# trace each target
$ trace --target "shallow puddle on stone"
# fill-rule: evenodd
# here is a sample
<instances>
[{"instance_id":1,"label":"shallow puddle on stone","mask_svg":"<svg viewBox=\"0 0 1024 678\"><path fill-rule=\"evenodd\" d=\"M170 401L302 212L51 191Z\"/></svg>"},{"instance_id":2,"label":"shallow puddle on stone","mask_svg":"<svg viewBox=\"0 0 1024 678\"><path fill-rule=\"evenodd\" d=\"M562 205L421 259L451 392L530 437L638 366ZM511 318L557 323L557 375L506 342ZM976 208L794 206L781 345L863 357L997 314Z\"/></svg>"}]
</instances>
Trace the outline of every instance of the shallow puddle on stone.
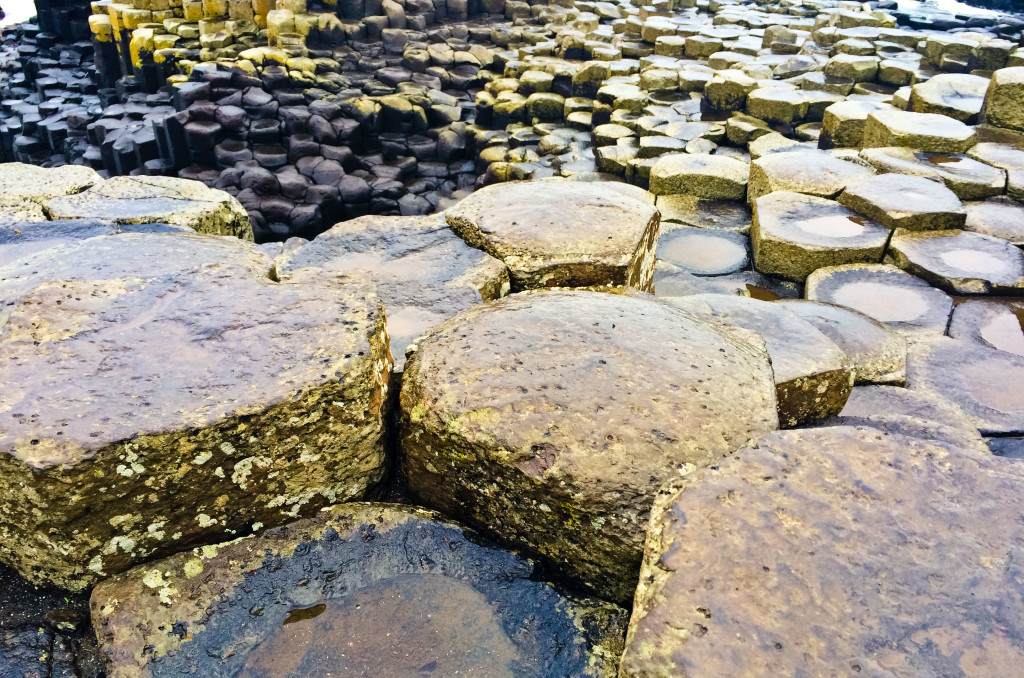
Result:
<instances>
[{"instance_id":1,"label":"shallow puddle on stone","mask_svg":"<svg viewBox=\"0 0 1024 678\"><path fill-rule=\"evenodd\" d=\"M1020 319L1012 312L1005 312L995 316L979 328L979 334L987 342L998 349L1024 356L1024 332L1022 328Z\"/></svg>"},{"instance_id":2,"label":"shallow puddle on stone","mask_svg":"<svg viewBox=\"0 0 1024 678\"><path fill-rule=\"evenodd\" d=\"M916 156L918 160L932 164L939 165L953 164L961 162L962 158L960 157L939 153L921 153Z\"/></svg>"},{"instance_id":3,"label":"shallow puddle on stone","mask_svg":"<svg viewBox=\"0 0 1024 678\"><path fill-rule=\"evenodd\" d=\"M836 214L822 216L794 222L797 226L806 232L834 238L847 238L862 235L866 229L860 219L856 217L849 217Z\"/></svg>"},{"instance_id":4,"label":"shallow puddle on stone","mask_svg":"<svg viewBox=\"0 0 1024 678\"><path fill-rule=\"evenodd\" d=\"M708 272L719 271L726 268L740 268L746 259L746 249L740 244L717 236L694 234L667 241L659 253L660 258L695 272Z\"/></svg>"},{"instance_id":5,"label":"shallow puddle on stone","mask_svg":"<svg viewBox=\"0 0 1024 678\"><path fill-rule=\"evenodd\" d=\"M1007 413L1024 411L1024 369L1009 364L1004 360L977 361L961 368L962 384L973 399L979 404L997 411Z\"/></svg>"},{"instance_id":6,"label":"shallow puddle on stone","mask_svg":"<svg viewBox=\"0 0 1024 678\"><path fill-rule=\"evenodd\" d=\"M298 612L307 616L284 625L250 652L239 678L335 678L365 676L393 678L460 675L501 678L514 676L512 668L519 657L517 649L505 633L492 603L468 583L441 576L400 575L357 591L342 599L330 600ZM309 612L322 608L315 616Z\"/></svg>"},{"instance_id":7,"label":"shallow puddle on stone","mask_svg":"<svg viewBox=\"0 0 1024 678\"><path fill-rule=\"evenodd\" d=\"M756 299L764 301L775 301L780 299L779 295L768 289L753 285L748 283L746 286L747 291L750 297Z\"/></svg>"},{"instance_id":8,"label":"shallow puddle on stone","mask_svg":"<svg viewBox=\"0 0 1024 678\"><path fill-rule=\"evenodd\" d=\"M992 278L994 274L1000 274L1008 271L1010 265L1006 261L988 253L969 249L957 249L941 253L937 256L945 265L964 272L988 279Z\"/></svg>"},{"instance_id":9,"label":"shallow puddle on stone","mask_svg":"<svg viewBox=\"0 0 1024 678\"><path fill-rule=\"evenodd\" d=\"M926 297L918 291L905 287L870 281L861 281L845 285L836 290L831 301L836 304L852 308L883 322L910 322L923 316L928 311L928 303Z\"/></svg>"}]
</instances>

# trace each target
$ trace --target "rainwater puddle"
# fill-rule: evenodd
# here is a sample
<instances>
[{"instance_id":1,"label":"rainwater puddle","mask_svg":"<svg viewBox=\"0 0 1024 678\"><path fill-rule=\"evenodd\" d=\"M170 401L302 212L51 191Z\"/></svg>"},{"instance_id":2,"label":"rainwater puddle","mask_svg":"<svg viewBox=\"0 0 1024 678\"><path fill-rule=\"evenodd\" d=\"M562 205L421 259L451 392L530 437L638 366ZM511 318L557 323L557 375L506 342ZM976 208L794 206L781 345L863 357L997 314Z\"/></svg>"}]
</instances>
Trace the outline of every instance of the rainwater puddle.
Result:
<instances>
[{"instance_id":1,"label":"rainwater puddle","mask_svg":"<svg viewBox=\"0 0 1024 678\"><path fill-rule=\"evenodd\" d=\"M852 308L883 322L907 322L915 320L924 315L928 309L927 299L923 294L910 288L875 282L866 281L851 283L840 288L834 293L833 303Z\"/></svg>"}]
</instances>

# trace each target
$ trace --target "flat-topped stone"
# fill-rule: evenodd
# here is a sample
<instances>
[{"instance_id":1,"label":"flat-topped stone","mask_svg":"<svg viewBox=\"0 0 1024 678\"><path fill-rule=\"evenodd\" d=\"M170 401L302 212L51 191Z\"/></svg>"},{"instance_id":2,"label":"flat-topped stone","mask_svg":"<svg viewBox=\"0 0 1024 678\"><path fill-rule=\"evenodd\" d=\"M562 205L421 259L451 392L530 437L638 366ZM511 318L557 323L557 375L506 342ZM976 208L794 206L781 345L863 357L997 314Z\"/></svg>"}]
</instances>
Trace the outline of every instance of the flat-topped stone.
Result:
<instances>
[{"instance_id":1,"label":"flat-topped stone","mask_svg":"<svg viewBox=\"0 0 1024 678\"><path fill-rule=\"evenodd\" d=\"M1000 127L1024 131L1024 66L998 69L992 75L985 97L985 121L989 124Z\"/></svg>"},{"instance_id":2,"label":"flat-topped stone","mask_svg":"<svg viewBox=\"0 0 1024 678\"><path fill-rule=\"evenodd\" d=\"M788 675L798 665L813 675L985 675L992 667L1023 662L1021 585L1007 580L1003 564L1014 559L1017 513L1024 487L1021 467L1013 461L885 433L872 428L834 427L774 433L712 469L701 469L664 488L655 504L620 677ZM998 622L978 609L1006 610ZM840 546L823 548L823 539Z\"/></svg>"},{"instance_id":3,"label":"flat-topped stone","mask_svg":"<svg viewBox=\"0 0 1024 678\"><path fill-rule=\"evenodd\" d=\"M559 570L614 600L628 600L634 591L649 505L659 485L680 470L707 465L778 426L772 370L761 341L652 299L582 291L541 291L518 294L470 309L428 331L407 363L401 392L403 464L412 494L425 504L454 515L508 543L545 557Z\"/></svg>"},{"instance_id":4,"label":"flat-topped stone","mask_svg":"<svg viewBox=\"0 0 1024 678\"><path fill-rule=\"evenodd\" d=\"M842 349L852 364L856 384L874 383L883 384L904 384L906 377L906 339L902 336L869 317L850 308L815 301L782 299L775 303L810 323Z\"/></svg>"},{"instance_id":5,"label":"flat-topped stone","mask_svg":"<svg viewBox=\"0 0 1024 678\"><path fill-rule=\"evenodd\" d=\"M340 223L308 243L286 252L274 261L278 279L286 280L304 269L311 269L310 274L333 277L342 276L372 282L385 306L396 371L403 369L406 347L429 327L479 302L493 300L509 293L509 274L504 264L483 251L470 247L450 230L442 215L424 217L366 216Z\"/></svg>"},{"instance_id":6,"label":"flat-topped stone","mask_svg":"<svg viewBox=\"0 0 1024 678\"><path fill-rule=\"evenodd\" d=\"M896 386L874 385L870 386L858 386L853 389L840 416L855 418L864 418L882 415L888 415L910 417L958 428L976 430L972 419L965 414L957 405L940 395Z\"/></svg>"},{"instance_id":7,"label":"flat-topped stone","mask_svg":"<svg viewBox=\"0 0 1024 678\"><path fill-rule=\"evenodd\" d=\"M540 287L578 287L592 285L629 285L645 291L650 288L661 219L653 204L633 197L633 193L610 188L603 182L546 181L541 185L528 182L496 184L475 192L445 212L446 221L453 231L469 244L503 261L510 271L512 288L518 290ZM627 187L642 195L650 195L633 187Z\"/></svg>"},{"instance_id":8,"label":"flat-topped stone","mask_svg":"<svg viewBox=\"0 0 1024 678\"><path fill-rule=\"evenodd\" d=\"M1018 293L1024 285L1024 255L1019 248L1001 239L968 231L951 230L930 232L898 232L893 235L888 251L896 265L933 284L954 293L965 294Z\"/></svg>"},{"instance_id":9,"label":"flat-topped stone","mask_svg":"<svg viewBox=\"0 0 1024 678\"><path fill-rule=\"evenodd\" d=\"M911 110L921 113L941 114L968 124L974 124L978 122L990 83L989 78L962 73L940 73L925 81L913 85L910 100Z\"/></svg>"},{"instance_id":10,"label":"flat-topped stone","mask_svg":"<svg viewBox=\"0 0 1024 678\"><path fill-rule=\"evenodd\" d=\"M982 300L971 300L959 303L954 309L948 333L952 338L976 342L999 350L1024 356L1024 302L1017 301L1005 302Z\"/></svg>"},{"instance_id":11,"label":"flat-topped stone","mask_svg":"<svg viewBox=\"0 0 1024 678\"><path fill-rule=\"evenodd\" d=\"M953 302L949 295L918 278L894 266L886 264L851 264L819 269L808 277L805 290L806 298L847 307L871 317L889 328L910 336L940 335L944 333L949 320Z\"/></svg>"},{"instance_id":12,"label":"flat-topped stone","mask_svg":"<svg viewBox=\"0 0 1024 678\"><path fill-rule=\"evenodd\" d=\"M191 550L108 579L96 588L91 599L94 626L114 675L127 678L189 672L213 678L233 676L403 676L434 672L444 675L615 677L628 612L593 598L565 596L540 578L539 567L530 559L489 546L475 533L426 510L392 504L351 503L337 506L314 517L225 544Z\"/></svg>"},{"instance_id":13,"label":"flat-topped stone","mask_svg":"<svg viewBox=\"0 0 1024 678\"><path fill-rule=\"evenodd\" d=\"M882 102L859 100L851 100L833 103L824 110L822 122L822 132L819 142L820 147L824 148L839 147L849 147L858 148L862 145L865 126L869 115L874 112L881 110L893 110L892 105Z\"/></svg>"},{"instance_id":14,"label":"flat-topped stone","mask_svg":"<svg viewBox=\"0 0 1024 678\"><path fill-rule=\"evenodd\" d=\"M967 215L963 229L1000 238L1019 246L1024 246L1024 205L1006 198L979 202L964 203L964 209Z\"/></svg>"},{"instance_id":15,"label":"flat-topped stone","mask_svg":"<svg viewBox=\"0 0 1024 678\"><path fill-rule=\"evenodd\" d=\"M391 361L384 318L371 289L324 278L274 284L267 275L270 259L242 240L170 232L101 236L31 254L0 269L0 296L8 300L0 319L0 381L8 385L1 403L9 418L0 432L0 537L9 546L0 557L32 581L49 581L77 591L148 558L246 533L254 523L278 524L326 505L358 497L383 476L385 405Z\"/></svg>"},{"instance_id":16,"label":"flat-topped stone","mask_svg":"<svg viewBox=\"0 0 1024 678\"><path fill-rule=\"evenodd\" d=\"M837 414L844 404L855 378L848 358L838 346L810 323L779 305L747 297L716 294L697 294L683 297L667 298L667 302L694 313L704 314L760 335L764 340L773 365L780 426L793 427Z\"/></svg>"},{"instance_id":17,"label":"flat-topped stone","mask_svg":"<svg viewBox=\"0 0 1024 678\"><path fill-rule=\"evenodd\" d=\"M651 169L650 182L650 191L656 195L684 194L707 199L741 200L745 198L750 166L745 162L724 156L700 154L673 154L660 157Z\"/></svg>"},{"instance_id":18,"label":"flat-topped stone","mask_svg":"<svg viewBox=\"0 0 1024 678\"><path fill-rule=\"evenodd\" d=\"M1006 191L1009 197L1018 201L1024 201L1024 142L1018 145L996 142L980 142L965 152L971 157L982 162L1007 171L1007 180Z\"/></svg>"},{"instance_id":19,"label":"flat-topped stone","mask_svg":"<svg viewBox=\"0 0 1024 678\"><path fill-rule=\"evenodd\" d=\"M80 193L51 198L43 202L47 213L51 219L104 219L126 224L166 223L190 227L198 232L215 235L232 235L245 240L253 240L252 229L248 215L238 200L223 191L209 188L200 182L170 177L152 176L120 176L95 185Z\"/></svg>"},{"instance_id":20,"label":"flat-topped stone","mask_svg":"<svg viewBox=\"0 0 1024 678\"><path fill-rule=\"evenodd\" d=\"M828 152L812 149L808 150L795 150L765 155L751 162L747 199L752 203L758 198L774 191L790 191L828 198L833 198L843 191L848 183L856 179L872 176L874 172L870 167L838 158Z\"/></svg>"},{"instance_id":21,"label":"flat-topped stone","mask_svg":"<svg viewBox=\"0 0 1024 678\"><path fill-rule=\"evenodd\" d=\"M663 261L691 274L708 276L723 275L740 270L749 264L749 239L741 234L726 230L707 229L675 225L672 229L663 226L663 231L659 239L657 254L659 260Z\"/></svg>"},{"instance_id":22,"label":"flat-topped stone","mask_svg":"<svg viewBox=\"0 0 1024 678\"><path fill-rule=\"evenodd\" d=\"M867 117L863 133L862 147L886 147L895 146L912 148L923 151L954 153L967 152L976 142L977 136L974 129L957 120L944 115L929 113L920 113L891 109L871 112Z\"/></svg>"},{"instance_id":23,"label":"flat-topped stone","mask_svg":"<svg viewBox=\"0 0 1024 678\"><path fill-rule=\"evenodd\" d=\"M49 169L19 162L0 163L0 196L6 199L27 199L41 204L47 199L79 193L103 182L103 178L92 168L79 165L66 165Z\"/></svg>"},{"instance_id":24,"label":"flat-topped stone","mask_svg":"<svg viewBox=\"0 0 1024 678\"><path fill-rule=\"evenodd\" d=\"M852 263L877 263L881 261L889 236L889 229L832 200L788 191L777 191L758 198L754 203L754 217L751 236L755 265L759 271L801 281L817 269L827 266Z\"/></svg>"},{"instance_id":25,"label":"flat-topped stone","mask_svg":"<svg viewBox=\"0 0 1024 678\"><path fill-rule=\"evenodd\" d=\"M917 231L962 228L966 218L960 201L955 194L941 183L923 177L892 173L887 173L850 182L839 198L840 203L890 228L898 228Z\"/></svg>"},{"instance_id":26,"label":"flat-topped stone","mask_svg":"<svg viewBox=\"0 0 1024 678\"><path fill-rule=\"evenodd\" d=\"M747 233L750 228L752 217L751 209L745 202L737 200L716 200L681 194L658 195L656 205L661 213L663 223L668 222L678 223L701 228Z\"/></svg>"},{"instance_id":27,"label":"flat-topped stone","mask_svg":"<svg viewBox=\"0 0 1024 678\"><path fill-rule=\"evenodd\" d=\"M1006 171L973 159L963 153L935 153L919 151L909 148L889 147L864 149L860 155L881 172L919 176L942 182L961 200L976 200L1005 193Z\"/></svg>"},{"instance_id":28,"label":"flat-topped stone","mask_svg":"<svg viewBox=\"0 0 1024 678\"><path fill-rule=\"evenodd\" d=\"M977 429L987 435L1015 434L1024 432L1024 356L988 347L977 342L946 337L937 337L931 340L913 343L908 348L908 388L942 396L959 406L972 420Z\"/></svg>"}]
</instances>

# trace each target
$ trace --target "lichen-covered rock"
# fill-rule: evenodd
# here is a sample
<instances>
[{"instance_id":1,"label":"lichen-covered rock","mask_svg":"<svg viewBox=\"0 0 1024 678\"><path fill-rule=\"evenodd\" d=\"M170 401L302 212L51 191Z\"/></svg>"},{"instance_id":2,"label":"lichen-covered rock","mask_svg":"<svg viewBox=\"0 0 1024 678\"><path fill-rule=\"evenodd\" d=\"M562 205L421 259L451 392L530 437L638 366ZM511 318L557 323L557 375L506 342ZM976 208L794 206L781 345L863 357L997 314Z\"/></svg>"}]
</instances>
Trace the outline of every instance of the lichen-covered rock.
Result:
<instances>
[{"instance_id":1,"label":"lichen-covered rock","mask_svg":"<svg viewBox=\"0 0 1024 678\"><path fill-rule=\"evenodd\" d=\"M1016 462L863 428L835 427L774 433L714 468L694 472L662 490L655 506L620 675L624 678L684 675L690 677L788 675L800 670L812 675L986 676L1023 662L1024 608L1020 578L1010 577L1021 532L1018 507L1024 494L1024 473Z\"/></svg>"},{"instance_id":2,"label":"lichen-covered rock","mask_svg":"<svg viewBox=\"0 0 1024 678\"><path fill-rule=\"evenodd\" d=\"M78 165L67 165L51 168L44 168L23 163L0 163L0 194L6 199L26 199L41 204L51 198L76 194L102 183L103 179L96 171L89 167Z\"/></svg>"},{"instance_id":3,"label":"lichen-covered rock","mask_svg":"<svg viewBox=\"0 0 1024 678\"><path fill-rule=\"evenodd\" d=\"M270 260L252 245L236 240L189 233L104 235L28 255L0 269L0 296L8 301L0 314L0 414L0 537L7 545L0 557L32 581L51 581L75 591L151 557L245 533L257 524L276 525L330 504L358 497L383 475L383 424L390 360L384 316L370 288L314 278L281 285L267 278Z\"/></svg>"},{"instance_id":4,"label":"lichen-covered rock","mask_svg":"<svg viewBox=\"0 0 1024 678\"><path fill-rule=\"evenodd\" d=\"M985 97L985 122L1000 127L1024 131L1024 67L1017 67L999 69L993 73Z\"/></svg>"},{"instance_id":5,"label":"lichen-covered rock","mask_svg":"<svg viewBox=\"0 0 1024 678\"><path fill-rule=\"evenodd\" d=\"M477 191L444 213L451 229L468 243L503 261L510 270L512 289L519 290L541 287L582 287L592 285L629 285L642 290L650 290L661 217L653 204L640 197L650 195L636 187L612 188L606 183L547 181L542 183L518 182L493 185Z\"/></svg>"},{"instance_id":6,"label":"lichen-covered rock","mask_svg":"<svg viewBox=\"0 0 1024 678\"><path fill-rule=\"evenodd\" d=\"M661 483L682 470L710 464L778 426L772 373L763 345L754 337L650 299L590 292L545 291L513 295L469 310L427 332L407 364L401 392L403 465L412 493L428 505L458 517L508 543L545 557L563 572L612 600L628 601L635 586L650 498Z\"/></svg>"},{"instance_id":7,"label":"lichen-covered rock","mask_svg":"<svg viewBox=\"0 0 1024 678\"><path fill-rule=\"evenodd\" d=\"M890 233L889 229L832 200L788 191L776 191L758 198L754 203L754 218L751 230L751 239L756 267L761 272L779 275L800 282L816 270L826 266L855 263L877 263L881 261Z\"/></svg>"},{"instance_id":8,"label":"lichen-covered rock","mask_svg":"<svg viewBox=\"0 0 1024 678\"><path fill-rule=\"evenodd\" d=\"M566 596L542 580L532 560L487 545L475 533L425 510L395 505L354 503L337 506L315 517L225 544L200 548L134 569L100 584L92 594L93 621L114 678L143 678L188 673L213 678L273 676L356 676L462 675L614 678L627 616L626 611L597 599Z\"/></svg>"},{"instance_id":9,"label":"lichen-covered rock","mask_svg":"<svg viewBox=\"0 0 1024 678\"><path fill-rule=\"evenodd\" d=\"M253 240L252 227L247 213L238 200L223 191L212 189L197 181L159 176L120 176L95 185L83 192L51 198L43 202L50 219L104 219L124 224L165 223L190 227L200 233L235 236L245 240Z\"/></svg>"},{"instance_id":10,"label":"lichen-covered rock","mask_svg":"<svg viewBox=\"0 0 1024 678\"><path fill-rule=\"evenodd\" d=\"M307 268L310 275L351 277L372 282L385 306L395 368L400 370L404 364L406 347L429 327L479 302L493 300L509 293L509 274L504 264L486 253L470 247L450 230L441 215L425 217L365 216L339 224L308 243L281 254L274 262L278 279L285 280Z\"/></svg>"},{"instance_id":11,"label":"lichen-covered rock","mask_svg":"<svg viewBox=\"0 0 1024 678\"><path fill-rule=\"evenodd\" d=\"M847 356L835 343L811 324L780 305L753 298L720 294L697 294L665 300L673 305L696 314L711 316L721 321L761 335L772 362L780 426L793 427L837 414L842 408L854 383L854 372Z\"/></svg>"}]
</instances>

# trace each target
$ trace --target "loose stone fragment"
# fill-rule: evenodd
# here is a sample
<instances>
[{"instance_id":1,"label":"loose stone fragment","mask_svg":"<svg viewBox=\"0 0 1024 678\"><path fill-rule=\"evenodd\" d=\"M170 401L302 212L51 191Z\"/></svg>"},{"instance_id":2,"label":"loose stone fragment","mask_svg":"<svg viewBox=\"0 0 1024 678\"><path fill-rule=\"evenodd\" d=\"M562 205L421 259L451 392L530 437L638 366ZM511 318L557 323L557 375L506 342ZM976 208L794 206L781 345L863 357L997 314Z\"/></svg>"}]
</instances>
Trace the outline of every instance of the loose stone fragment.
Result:
<instances>
[{"instance_id":1,"label":"loose stone fragment","mask_svg":"<svg viewBox=\"0 0 1024 678\"><path fill-rule=\"evenodd\" d=\"M805 294L808 299L849 307L874 319L893 330L912 336L944 334L952 308L952 299L944 292L929 285L924 281L894 266L883 264L851 264L820 269L808 276Z\"/></svg>"},{"instance_id":2,"label":"loose stone fragment","mask_svg":"<svg viewBox=\"0 0 1024 678\"><path fill-rule=\"evenodd\" d=\"M537 567L530 559L486 545L479 536L428 511L399 505L353 503L336 506L314 518L227 543L195 549L137 568L103 582L92 594L93 621L114 675L127 678L189 672L215 678L234 676L403 676L432 671L444 675L615 677L627 611L593 598L568 597L537 577Z\"/></svg>"},{"instance_id":3,"label":"loose stone fragment","mask_svg":"<svg viewBox=\"0 0 1024 678\"><path fill-rule=\"evenodd\" d=\"M658 259L695 275L715 276L735 272L745 267L749 262L749 241L744 235L724 230L715 230L681 226L674 226L663 231L659 240L657 253Z\"/></svg>"},{"instance_id":4,"label":"loose stone fragment","mask_svg":"<svg viewBox=\"0 0 1024 678\"><path fill-rule=\"evenodd\" d=\"M1003 194L1006 186L1006 172L1000 169L975 160L961 153L929 153L906 148L892 147L864 149L860 155L881 172L896 173L922 177L943 182L960 200L976 200Z\"/></svg>"},{"instance_id":5,"label":"loose stone fragment","mask_svg":"<svg viewBox=\"0 0 1024 678\"><path fill-rule=\"evenodd\" d=\"M269 279L270 259L241 240L169 233L101 236L31 254L0 269L0 296L9 302L0 313L0 381L6 385L2 407L12 415L0 432L0 538L7 545L0 557L32 581L50 581L75 591L154 556L244 533L256 522L271 526L317 510L320 506L359 497L383 475L383 422L391 360L384 318L371 289L325 280L296 280L294 284L276 284Z\"/></svg>"},{"instance_id":6,"label":"loose stone fragment","mask_svg":"<svg viewBox=\"0 0 1024 678\"><path fill-rule=\"evenodd\" d=\"M471 248L450 230L441 215L424 217L396 217L366 216L341 223L306 244L282 254L274 263L278 279L286 280L307 268L312 276L351 276L355 282L366 280L373 283L385 307L396 370L401 370L407 346L428 328L479 302L492 300L509 293L509 276L504 264L484 252Z\"/></svg>"},{"instance_id":7,"label":"loose stone fragment","mask_svg":"<svg viewBox=\"0 0 1024 678\"><path fill-rule=\"evenodd\" d=\"M876 111L869 114L864 127L863 140L863 147L886 147L895 146L912 148L923 151L950 153L964 153L976 143L977 135L972 128L959 121L944 115L903 111L893 109Z\"/></svg>"},{"instance_id":8,"label":"loose stone fragment","mask_svg":"<svg viewBox=\"0 0 1024 678\"><path fill-rule=\"evenodd\" d=\"M1024 303L1019 301L1002 303L994 301L979 300L963 301L955 307L949 329L949 336L956 339L972 341L1003 351L1024 356Z\"/></svg>"},{"instance_id":9,"label":"loose stone fragment","mask_svg":"<svg viewBox=\"0 0 1024 678\"><path fill-rule=\"evenodd\" d=\"M666 299L669 303L694 313L705 314L761 335L772 360L780 424L784 427L793 427L836 414L842 409L854 381L854 375L848 358L838 346L812 325L781 306L751 298L716 294L700 294Z\"/></svg>"},{"instance_id":10,"label":"loose stone fragment","mask_svg":"<svg viewBox=\"0 0 1024 678\"><path fill-rule=\"evenodd\" d=\"M741 200L745 198L750 166L745 162L724 156L700 154L674 154L661 157L651 169L650 182L650 191L656 195L684 194L707 199Z\"/></svg>"},{"instance_id":11,"label":"loose stone fragment","mask_svg":"<svg viewBox=\"0 0 1024 678\"><path fill-rule=\"evenodd\" d=\"M761 272L780 275L789 279L801 281L817 269L828 266L853 263L877 263L881 261L889 236L889 229L831 200L787 191L777 191L758 198L754 203L754 218L751 230L751 238L756 267Z\"/></svg>"},{"instance_id":12,"label":"loose stone fragment","mask_svg":"<svg viewBox=\"0 0 1024 678\"><path fill-rule=\"evenodd\" d=\"M634 591L650 500L660 483L679 472L712 463L778 426L772 372L763 346L751 336L696 317L655 300L591 292L546 291L518 294L470 309L427 332L406 366L401 396L403 465L412 493L427 505L460 517L501 540L543 556L560 570L613 600L627 601Z\"/></svg>"},{"instance_id":13,"label":"loose stone fragment","mask_svg":"<svg viewBox=\"0 0 1024 678\"><path fill-rule=\"evenodd\" d=\"M540 287L578 287L592 285L629 285L645 291L651 286L660 222L659 214L652 204L633 196L650 196L642 190L628 191L610 188L604 183L549 181L538 187L537 183L517 182L493 185L477 191L447 211L445 217L451 229L468 243L503 261L510 271L512 288L518 290Z\"/></svg>"},{"instance_id":14,"label":"loose stone fragment","mask_svg":"<svg viewBox=\"0 0 1024 678\"><path fill-rule=\"evenodd\" d=\"M873 170L861 164L839 159L827 152L815 150L796 150L783 153L770 153L751 162L747 200L752 203L758 198L774 191L790 191L834 199L852 180L873 176Z\"/></svg>"},{"instance_id":15,"label":"loose stone fragment","mask_svg":"<svg viewBox=\"0 0 1024 678\"><path fill-rule=\"evenodd\" d=\"M972 419L977 429L986 435L1014 434L1024 432L1024 357L973 342L945 337L937 337L928 341L913 343L908 347L908 388L943 396L957 405Z\"/></svg>"},{"instance_id":16,"label":"loose stone fragment","mask_svg":"<svg viewBox=\"0 0 1024 678\"><path fill-rule=\"evenodd\" d=\"M962 228L966 218L961 202L954 193L940 183L922 177L888 173L850 182L839 198L840 203L888 227L918 231Z\"/></svg>"},{"instance_id":17,"label":"loose stone fragment","mask_svg":"<svg viewBox=\"0 0 1024 678\"><path fill-rule=\"evenodd\" d=\"M187 226L201 233L217 235L232 235L248 241L253 239L252 230L248 215L238 200L223 191L209 188L197 181L157 176L122 176L94 186L78 194L55 197L45 201L44 206L49 216L54 219L106 219L125 224L164 223Z\"/></svg>"},{"instance_id":18,"label":"loose stone fragment","mask_svg":"<svg viewBox=\"0 0 1024 678\"><path fill-rule=\"evenodd\" d=\"M805 300L780 300L775 303L806 320L839 346L851 361L856 383L903 384L906 378L906 341L904 337L865 315L851 309L835 305Z\"/></svg>"},{"instance_id":19,"label":"loose stone fragment","mask_svg":"<svg viewBox=\"0 0 1024 678\"><path fill-rule=\"evenodd\" d=\"M1015 462L864 428L835 427L774 433L714 468L698 470L663 489L654 508L620 676L701 676L789 674L794 666L805 667L810 675L967 675L960 668L1020 663L1023 607L1020 583L1009 583L1002 568L979 567L978 562L1001 563L1014 559L1017 510L1024 488L1023 472ZM979 606L1008 612L1001 622L973 612ZM940 642L945 652L924 652L922 648ZM971 538L950 531L949 525L961 526ZM838 547L822 548L824 534Z\"/></svg>"},{"instance_id":20,"label":"loose stone fragment","mask_svg":"<svg viewBox=\"0 0 1024 678\"><path fill-rule=\"evenodd\" d=\"M967 294L1007 293L1024 288L1024 256L1020 249L1001 239L967 231L951 230L950 231L913 233L897 232L892 238L889 249L894 262L901 268L953 293Z\"/></svg>"}]
</instances>

